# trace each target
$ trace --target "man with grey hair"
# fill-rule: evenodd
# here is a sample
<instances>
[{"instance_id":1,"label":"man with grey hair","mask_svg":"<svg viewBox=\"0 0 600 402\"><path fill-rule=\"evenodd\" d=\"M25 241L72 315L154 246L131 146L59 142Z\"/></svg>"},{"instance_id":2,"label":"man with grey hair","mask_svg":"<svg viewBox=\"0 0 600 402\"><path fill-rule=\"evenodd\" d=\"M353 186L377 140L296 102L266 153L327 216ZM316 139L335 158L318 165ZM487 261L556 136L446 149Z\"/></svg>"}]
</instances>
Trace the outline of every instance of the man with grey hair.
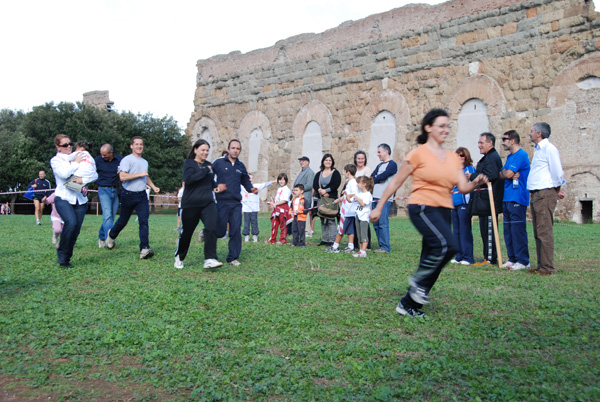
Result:
<instances>
[{"instance_id":1,"label":"man with grey hair","mask_svg":"<svg viewBox=\"0 0 600 402\"><path fill-rule=\"evenodd\" d=\"M529 133L530 140L534 143L534 152L527 184L527 188L530 192L530 203L533 222L533 226L537 257L537 268L528 272L533 274L550 275L555 273L554 258L553 215L558 200L564 198L565 194L560 188L564 183L564 174L558 150L548 139L552 130L547 123L539 122L533 125Z\"/></svg>"},{"instance_id":2,"label":"man with grey hair","mask_svg":"<svg viewBox=\"0 0 600 402\"><path fill-rule=\"evenodd\" d=\"M303 156L298 159L301 167L301 171L294 181L293 188L300 184L304 186L305 192L304 190L305 209L311 208L312 194L312 187L315 173L310 167L310 160L307 156ZM311 237L312 235L310 220L312 220L312 215L309 213L308 215L309 223L310 224L306 225L307 237Z\"/></svg>"},{"instance_id":3,"label":"man with grey hair","mask_svg":"<svg viewBox=\"0 0 600 402\"><path fill-rule=\"evenodd\" d=\"M120 183L118 169L120 162L123 158L121 155L115 154L111 144L105 143L100 150L100 155L95 158L96 168L98 175L97 186L98 184L98 194L102 210L103 220L102 224L99 230L98 239L99 248L104 248L107 234L114 224L119 204L118 190Z\"/></svg>"},{"instance_id":4,"label":"man with grey hair","mask_svg":"<svg viewBox=\"0 0 600 402\"><path fill-rule=\"evenodd\" d=\"M391 149L388 144L382 143L377 147L377 155L381 162L376 167L371 175L374 181L372 209L376 209L378 202L384 202L384 206L381 213L379 220L373 224L380 248L374 251L380 253L389 253L391 250L390 244L389 223L389 215L393 201L393 197L388 200L382 200L381 198L388 184L396 174L398 170L397 164L391 159Z\"/></svg>"},{"instance_id":5,"label":"man with grey hair","mask_svg":"<svg viewBox=\"0 0 600 402\"><path fill-rule=\"evenodd\" d=\"M491 206L493 201L494 205L496 222L499 214L502 210L502 203L504 192L504 179L500 177L499 173L502 168L502 162L498 153L495 148L495 136L491 133L485 132L480 135L478 142L478 147L483 156L478 163L476 169L475 173L468 175L469 181L473 181L481 174L487 176L493 188L494 199L490 200L489 193L484 185L472 194L470 204L472 215L479 217L480 232L482 239L484 261L475 262L474 266L494 265L497 264L497 253L494 230L493 229L493 220Z\"/></svg>"}]
</instances>

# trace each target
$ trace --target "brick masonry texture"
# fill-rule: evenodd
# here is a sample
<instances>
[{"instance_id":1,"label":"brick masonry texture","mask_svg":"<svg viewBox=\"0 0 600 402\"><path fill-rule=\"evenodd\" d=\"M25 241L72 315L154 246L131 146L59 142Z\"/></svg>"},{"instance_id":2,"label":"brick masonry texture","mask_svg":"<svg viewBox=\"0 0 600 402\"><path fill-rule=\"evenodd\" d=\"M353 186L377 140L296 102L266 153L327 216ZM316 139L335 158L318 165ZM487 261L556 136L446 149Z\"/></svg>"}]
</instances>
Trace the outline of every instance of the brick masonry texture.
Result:
<instances>
[{"instance_id":1,"label":"brick masonry texture","mask_svg":"<svg viewBox=\"0 0 600 402\"><path fill-rule=\"evenodd\" d=\"M236 52L199 61L193 112L186 131L194 140L209 128L213 145L220 152L231 138L240 138L243 145L242 160L248 160L249 152L260 152L255 171L258 181L271 179L280 172L287 172L293 180L299 170L297 159L302 153L302 139L307 124L315 120L322 128L322 152L332 152L339 168L350 162L356 149L369 149L373 121L380 112L389 111L396 117L396 140L393 157L398 162L414 147L421 117L432 107L447 107L455 124L463 104L473 98L481 99L487 107L490 131L498 136L509 129L516 129L521 135L523 148L532 156L533 148L526 135L535 121L545 121L552 125L551 141L559 147L566 175L568 198L558 204L557 215L563 219L581 221L581 201L593 200L595 221L600 221L600 124L596 117L600 112L600 74L600 18L591 0L454 0L434 6L414 4L341 25L319 34L302 34L277 42L274 46L243 54ZM259 150L250 150L250 134L258 128L264 135ZM451 135L447 144L448 150L456 147L456 136ZM405 185L399 195L407 196L410 188ZM507 155L497 143L502 156Z\"/></svg>"}]
</instances>

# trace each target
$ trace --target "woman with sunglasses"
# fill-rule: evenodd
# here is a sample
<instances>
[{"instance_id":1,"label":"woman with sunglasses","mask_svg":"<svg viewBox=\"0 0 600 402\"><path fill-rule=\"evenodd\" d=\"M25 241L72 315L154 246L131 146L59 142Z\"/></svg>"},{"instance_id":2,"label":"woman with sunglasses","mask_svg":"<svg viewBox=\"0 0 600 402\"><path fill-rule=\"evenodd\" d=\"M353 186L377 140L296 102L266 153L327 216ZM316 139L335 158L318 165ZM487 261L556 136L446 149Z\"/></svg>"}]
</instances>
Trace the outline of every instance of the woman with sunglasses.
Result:
<instances>
[{"instance_id":1,"label":"woman with sunglasses","mask_svg":"<svg viewBox=\"0 0 600 402\"><path fill-rule=\"evenodd\" d=\"M488 182L486 175L480 175L472 182L467 181L458 157L454 152L444 149L444 144L450 132L450 122L448 112L442 109L432 109L423 118L421 126L422 132L417 138L418 147L407 154L397 173L385 189L381 199L389 199L398 189L408 177L412 175L412 189L408 203L410 220L423 237L421 255L417 270L409 280L410 287L395 309L398 314L424 318L425 314L419 310L429 302L429 293L436 282L445 264L455 255L457 248L450 227L452 204L451 190L456 185L461 193L469 193L478 185ZM382 214L383 203L379 203L371 214L371 221L376 222Z\"/></svg>"},{"instance_id":2,"label":"woman with sunglasses","mask_svg":"<svg viewBox=\"0 0 600 402\"><path fill-rule=\"evenodd\" d=\"M65 183L70 180L83 185L94 181L99 177L95 171L91 172L85 177L72 177L84 158L80 153L70 161L69 155L72 153L74 144L71 141L69 137L63 134L58 134L55 138L55 145L58 152L50 161L56 182L55 201L55 207L64 222L63 230L57 250L58 257L57 261L61 267L72 267L70 260L72 256L74 247L84 219L87 208L88 199L79 191L72 190L65 187Z\"/></svg>"},{"instance_id":3,"label":"woman with sunglasses","mask_svg":"<svg viewBox=\"0 0 600 402\"><path fill-rule=\"evenodd\" d=\"M461 194L455 185L452 193L452 197L454 208L452 211L452 224L454 237L458 247L458 251L455 258L451 260L451 263L459 263L463 265L469 265L474 263L473 248L473 239L471 221L471 214L469 206L470 194ZM458 156L463 168L467 181L471 174L476 172L472 160L469 150L463 147L458 147L455 152Z\"/></svg>"}]
</instances>

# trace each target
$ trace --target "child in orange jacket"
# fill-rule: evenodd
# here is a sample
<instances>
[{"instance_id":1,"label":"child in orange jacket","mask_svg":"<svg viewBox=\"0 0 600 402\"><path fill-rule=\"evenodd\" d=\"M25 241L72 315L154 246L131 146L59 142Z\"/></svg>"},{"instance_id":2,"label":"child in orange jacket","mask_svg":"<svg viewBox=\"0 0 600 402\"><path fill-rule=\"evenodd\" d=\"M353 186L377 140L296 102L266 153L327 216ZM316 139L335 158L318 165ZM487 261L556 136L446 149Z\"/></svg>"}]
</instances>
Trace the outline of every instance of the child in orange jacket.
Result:
<instances>
[{"instance_id":1,"label":"child in orange jacket","mask_svg":"<svg viewBox=\"0 0 600 402\"><path fill-rule=\"evenodd\" d=\"M293 246L298 247L306 247L305 238L305 231L307 212L306 214L304 205L305 201L303 195L304 191L304 187L302 184L298 184L294 187L292 192L294 196L292 203L293 222L292 223L292 236Z\"/></svg>"}]
</instances>

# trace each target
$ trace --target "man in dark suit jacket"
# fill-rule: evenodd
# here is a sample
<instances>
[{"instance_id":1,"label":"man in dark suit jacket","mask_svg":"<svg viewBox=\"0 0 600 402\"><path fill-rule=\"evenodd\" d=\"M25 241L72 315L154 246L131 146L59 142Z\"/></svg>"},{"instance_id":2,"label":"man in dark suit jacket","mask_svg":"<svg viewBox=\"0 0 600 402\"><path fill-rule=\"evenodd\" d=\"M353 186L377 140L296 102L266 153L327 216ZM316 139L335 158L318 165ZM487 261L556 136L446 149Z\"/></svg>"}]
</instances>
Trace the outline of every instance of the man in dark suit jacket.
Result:
<instances>
[{"instance_id":1,"label":"man in dark suit jacket","mask_svg":"<svg viewBox=\"0 0 600 402\"><path fill-rule=\"evenodd\" d=\"M486 175L492 184L495 210L497 219L499 212L502 211L502 203L504 191L504 180L501 179L499 173L502 168L502 162L498 153L495 149L495 136L488 132L481 134L478 142L478 146L483 157L478 163L476 169L476 173L471 174L468 179L472 181L480 174ZM480 231L483 243L483 250L484 260L473 265L497 264L497 253L494 235L491 206L489 196L489 191L483 186L479 191L474 191L470 202L472 215L479 216Z\"/></svg>"}]
</instances>

